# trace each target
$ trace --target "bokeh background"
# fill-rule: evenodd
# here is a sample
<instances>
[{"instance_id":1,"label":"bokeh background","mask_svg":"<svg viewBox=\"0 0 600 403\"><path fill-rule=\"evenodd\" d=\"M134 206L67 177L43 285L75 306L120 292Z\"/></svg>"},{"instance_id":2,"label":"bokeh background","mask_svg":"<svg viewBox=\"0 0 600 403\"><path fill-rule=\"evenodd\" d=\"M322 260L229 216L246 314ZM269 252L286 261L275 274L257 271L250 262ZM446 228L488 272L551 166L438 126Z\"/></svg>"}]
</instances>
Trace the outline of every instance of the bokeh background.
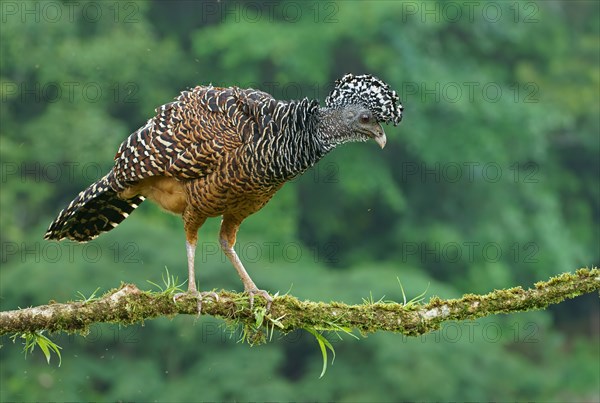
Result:
<instances>
[{"instance_id":1,"label":"bokeh background","mask_svg":"<svg viewBox=\"0 0 600 403\"><path fill-rule=\"evenodd\" d=\"M1 261L1 305L4 310L102 293L126 281L151 290L167 269L181 280L186 278L184 238L181 221L146 202L117 229L86 245L42 241L46 226L75 195L108 170L119 143L151 117L155 107L170 101L183 89L203 84L260 88L282 99L309 97L324 100L334 81L347 72L373 74L392 84L405 104L405 120L397 127L387 126L388 146L381 151L374 142L341 146L305 175L286 185L261 212L245 220L236 249L258 285L272 292L289 292L302 299L359 303L368 298L402 301L401 281L409 299L418 295L452 297L518 285L526 287L555 274L599 263L599 115L599 3L594 1L485 2L299 1L270 2L120 1L35 2L3 1L0 9ZM254 348L239 342L239 329L228 329L217 319L185 317L155 320L131 327L93 326L88 337L55 335L53 339L62 346L62 365L47 364L39 350L24 358L19 344L2 338L0 400L130 400L134 401L259 400L397 401L402 400L526 400L599 401L599 296L588 295L544 311L492 317L472 322L446 324L441 331L415 339L380 332L359 340L328 334L338 356L323 379L318 379L323 362L315 338L302 330ZM201 289L243 289L235 272L217 247L218 218L202 227L196 264Z\"/></svg>"}]
</instances>

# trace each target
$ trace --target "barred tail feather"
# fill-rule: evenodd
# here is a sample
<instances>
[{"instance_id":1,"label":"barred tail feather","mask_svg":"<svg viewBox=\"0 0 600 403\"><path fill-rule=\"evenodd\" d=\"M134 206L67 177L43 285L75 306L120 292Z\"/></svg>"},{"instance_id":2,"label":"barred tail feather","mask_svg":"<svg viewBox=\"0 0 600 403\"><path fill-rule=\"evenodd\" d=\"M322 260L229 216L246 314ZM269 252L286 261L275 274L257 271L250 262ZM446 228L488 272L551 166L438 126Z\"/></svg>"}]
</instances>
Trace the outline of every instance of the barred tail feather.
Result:
<instances>
[{"instance_id":1,"label":"barred tail feather","mask_svg":"<svg viewBox=\"0 0 600 403\"><path fill-rule=\"evenodd\" d=\"M58 216L50 225L43 239L61 240L65 238L80 242L88 242L104 232L110 231L126 218L144 200L144 196L136 196L130 199L121 199L109 183L109 174L93 184L83 191L64 209L60 212Z\"/></svg>"}]
</instances>

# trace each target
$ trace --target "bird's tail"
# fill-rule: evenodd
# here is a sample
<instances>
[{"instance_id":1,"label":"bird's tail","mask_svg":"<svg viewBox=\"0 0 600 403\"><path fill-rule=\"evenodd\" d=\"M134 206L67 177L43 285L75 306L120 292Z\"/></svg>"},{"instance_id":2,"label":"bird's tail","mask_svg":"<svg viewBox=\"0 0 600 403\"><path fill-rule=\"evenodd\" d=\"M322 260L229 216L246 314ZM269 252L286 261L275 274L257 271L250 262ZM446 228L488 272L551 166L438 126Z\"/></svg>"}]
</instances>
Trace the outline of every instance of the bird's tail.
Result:
<instances>
[{"instance_id":1,"label":"bird's tail","mask_svg":"<svg viewBox=\"0 0 600 403\"><path fill-rule=\"evenodd\" d=\"M48 240L61 240L65 238L80 242L86 242L95 238L102 233L111 230L127 217L145 198L139 195L129 199L119 198L117 192L109 185L109 178L112 172L93 184L83 191L64 209L60 212L58 216L50 225L44 237Z\"/></svg>"}]
</instances>

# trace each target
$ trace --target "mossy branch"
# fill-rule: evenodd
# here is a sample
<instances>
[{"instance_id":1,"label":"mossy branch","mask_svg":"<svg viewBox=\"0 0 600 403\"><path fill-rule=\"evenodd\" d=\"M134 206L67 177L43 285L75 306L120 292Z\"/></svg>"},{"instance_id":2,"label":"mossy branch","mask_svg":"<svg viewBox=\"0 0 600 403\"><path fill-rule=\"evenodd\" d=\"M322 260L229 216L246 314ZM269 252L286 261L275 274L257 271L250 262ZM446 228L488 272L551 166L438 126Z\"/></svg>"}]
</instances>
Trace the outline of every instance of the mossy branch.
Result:
<instances>
[{"instance_id":1,"label":"mossy branch","mask_svg":"<svg viewBox=\"0 0 600 403\"><path fill-rule=\"evenodd\" d=\"M276 297L268 316L269 320L260 321L262 327L275 327L285 333L299 328L324 330L357 329L362 333L389 331L414 336L437 330L442 322L470 320L491 315L543 309L564 300L600 290L600 270L594 269L579 269L575 274L566 273L542 282L536 283L534 288L525 290L520 287L494 291L484 295L466 294L462 298L445 300L433 296L428 303L387 303L379 302L351 305L335 302L328 303L303 301L289 295ZM81 302L57 303L16 310L0 312L0 335L39 332L43 330L53 332L86 333L90 325L103 322L127 325L162 316L172 317L179 314L197 315L197 305L194 297L184 296L174 304L171 293L141 291L133 284L124 284L118 289L109 291L102 297ZM220 291L218 303L207 297L202 304L202 314L220 317L228 321L240 323L256 329L257 313L261 311L264 318L264 307L262 299L256 298L254 310L248 308L248 299L244 294Z\"/></svg>"}]
</instances>

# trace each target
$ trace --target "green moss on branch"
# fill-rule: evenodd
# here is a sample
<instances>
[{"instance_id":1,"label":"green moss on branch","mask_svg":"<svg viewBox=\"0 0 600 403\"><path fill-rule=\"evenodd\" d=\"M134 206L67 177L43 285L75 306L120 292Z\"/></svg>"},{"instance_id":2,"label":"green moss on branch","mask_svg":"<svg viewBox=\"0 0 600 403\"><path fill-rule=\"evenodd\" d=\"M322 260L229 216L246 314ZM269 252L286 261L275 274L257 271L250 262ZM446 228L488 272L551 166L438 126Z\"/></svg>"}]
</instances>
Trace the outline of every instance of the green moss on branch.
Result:
<instances>
[{"instance_id":1,"label":"green moss on branch","mask_svg":"<svg viewBox=\"0 0 600 403\"><path fill-rule=\"evenodd\" d=\"M574 273L565 273L544 282L536 283L534 288L525 290L520 287L494 291L484 295L465 294L462 298L445 300L433 296L427 304L374 303L351 305L335 302L330 303L303 301L289 295L275 298L269 316L272 320L263 321L262 326L269 326L276 322L278 329L285 333L302 328L326 330L357 329L363 333L387 331L414 336L437 330L442 322L470 320L491 315L543 309L564 300L600 290L600 270L594 269L579 269ZM80 333L85 334L91 324L103 322L128 325L163 316L171 317L180 314L197 315L195 297L185 296L174 303L169 292L157 293L141 291L133 284L124 284L119 288L108 292L101 297L84 302L56 303L30 308L0 312L0 334L31 333L43 330L54 332ZM218 303L205 298L201 313L223 318L228 321L244 324L248 328L256 328L256 309L262 308L262 299L256 298L254 313L248 307L248 300L244 294L220 291Z\"/></svg>"}]
</instances>

